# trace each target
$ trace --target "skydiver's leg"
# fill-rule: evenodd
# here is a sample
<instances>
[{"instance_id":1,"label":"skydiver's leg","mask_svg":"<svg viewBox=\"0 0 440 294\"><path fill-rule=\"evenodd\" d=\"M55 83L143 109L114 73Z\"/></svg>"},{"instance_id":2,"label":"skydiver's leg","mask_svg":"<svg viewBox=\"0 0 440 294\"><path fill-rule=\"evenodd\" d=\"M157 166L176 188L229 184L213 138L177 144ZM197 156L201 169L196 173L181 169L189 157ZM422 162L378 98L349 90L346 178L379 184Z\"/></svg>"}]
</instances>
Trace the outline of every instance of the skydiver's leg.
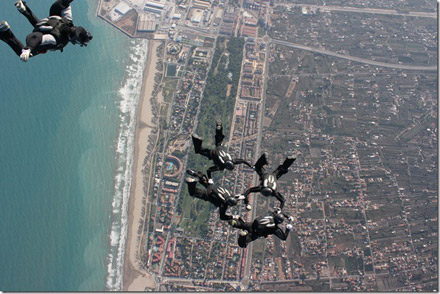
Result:
<instances>
[{"instance_id":1,"label":"skydiver's leg","mask_svg":"<svg viewBox=\"0 0 440 294\"><path fill-rule=\"evenodd\" d=\"M201 153L202 149L203 139L198 136L195 134L193 134L192 137L192 139L195 151L196 154Z\"/></svg>"},{"instance_id":2,"label":"skydiver's leg","mask_svg":"<svg viewBox=\"0 0 440 294\"><path fill-rule=\"evenodd\" d=\"M226 213L228 206L223 204L219 208L220 219L223 220L228 221L232 219L234 218L230 215L227 215Z\"/></svg>"},{"instance_id":3,"label":"skydiver's leg","mask_svg":"<svg viewBox=\"0 0 440 294\"><path fill-rule=\"evenodd\" d=\"M50 8L49 14L50 16L54 16L54 15L63 17L71 21L72 21L72 13L71 9L70 4L73 0L58 0L54 2Z\"/></svg>"},{"instance_id":4,"label":"skydiver's leg","mask_svg":"<svg viewBox=\"0 0 440 294\"><path fill-rule=\"evenodd\" d=\"M197 183L197 180L189 178L188 179L187 177L186 182L188 186L188 189L190 196L205 200L206 200L207 196L205 191L196 187Z\"/></svg>"},{"instance_id":5,"label":"skydiver's leg","mask_svg":"<svg viewBox=\"0 0 440 294\"><path fill-rule=\"evenodd\" d=\"M267 159L267 154L268 153L264 152L257 161L254 166L255 166L255 170L258 174L261 178L262 177L262 173L263 167L264 165L268 164Z\"/></svg>"},{"instance_id":6,"label":"skydiver's leg","mask_svg":"<svg viewBox=\"0 0 440 294\"><path fill-rule=\"evenodd\" d=\"M25 1L22 1L20 0L14 3L18 11L26 17L33 27L35 27L38 22L40 22L40 19L37 17L35 15L32 11L27 5Z\"/></svg>"},{"instance_id":7,"label":"skydiver's leg","mask_svg":"<svg viewBox=\"0 0 440 294\"><path fill-rule=\"evenodd\" d=\"M19 56L20 56L24 47L24 45L18 40L10 29L9 24L5 21L1 21L0 24L0 39L11 47L14 52Z\"/></svg>"},{"instance_id":8,"label":"skydiver's leg","mask_svg":"<svg viewBox=\"0 0 440 294\"><path fill-rule=\"evenodd\" d=\"M282 165L278 166L278 167L274 172L275 175L278 180L280 177L288 172L288 169L293 163L296 159L294 156L288 156L285 160Z\"/></svg>"},{"instance_id":9,"label":"skydiver's leg","mask_svg":"<svg viewBox=\"0 0 440 294\"><path fill-rule=\"evenodd\" d=\"M221 145L222 142L225 137L223 134L222 122L218 121L216 123L215 146L217 146Z\"/></svg>"}]
</instances>

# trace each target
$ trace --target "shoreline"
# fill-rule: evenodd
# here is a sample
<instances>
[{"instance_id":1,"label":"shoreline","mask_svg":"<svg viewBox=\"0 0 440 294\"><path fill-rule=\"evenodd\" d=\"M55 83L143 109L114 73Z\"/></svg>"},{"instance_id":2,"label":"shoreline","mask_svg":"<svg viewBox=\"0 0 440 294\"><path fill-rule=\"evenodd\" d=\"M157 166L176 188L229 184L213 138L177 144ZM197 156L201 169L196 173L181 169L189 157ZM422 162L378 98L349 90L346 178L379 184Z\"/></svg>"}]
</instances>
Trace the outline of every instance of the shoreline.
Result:
<instances>
[{"instance_id":1,"label":"shoreline","mask_svg":"<svg viewBox=\"0 0 440 294\"><path fill-rule=\"evenodd\" d=\"M139 258L138 254L139 250L140 235L135 231L138 229L139 223L144 217L142 214L145 200L144 189L144 176L143 172L144 164L144 160L147 155L147 146L151 143L149 138L152 131L156 126L153 120L153 108L150 100L154 89L155 81L155 77L157 73L156 64L159 58L157 56L157 47L162 43L159 41L149 40L148 46L147 63L144 70L139 105L138 103L134 143L134 151L133 174L128 207L128 230L126 242L126 250L124 255L123 270L122 291L143 291L147 288L154 290L156 285L154 276L139 268Z\"/></svg>"}]
</instances>

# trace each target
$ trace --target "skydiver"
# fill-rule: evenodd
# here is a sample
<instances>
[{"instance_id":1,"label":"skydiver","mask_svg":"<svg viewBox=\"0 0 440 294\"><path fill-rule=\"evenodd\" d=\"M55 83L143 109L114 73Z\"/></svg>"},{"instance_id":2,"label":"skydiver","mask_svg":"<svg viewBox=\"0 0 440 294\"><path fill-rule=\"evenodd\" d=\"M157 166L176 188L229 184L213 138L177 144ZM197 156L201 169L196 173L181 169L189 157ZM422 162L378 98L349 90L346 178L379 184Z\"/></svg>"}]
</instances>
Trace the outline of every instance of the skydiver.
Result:
<instances>
[{"instance_id":1,"label":"skydiver","mask_svg":"<svg viewBox=\"0 0 440 294\"><path fill-rule=\"evenodd\" d=\"M0 39L9 45L12 49L19 57L24 62L28 61L30 57L45 53L49 50L50 51L60 50L62 52L64 47L70 42L73 44L78 44L82 47L87 45L93 37L85 28L73 25L70 3L74 0L57 0L52 5L49 12L50 16L41 20L35 15L27 5L25 1L20 0L14 3L18 11L25 16L34 28L33 32L26 36L26 46L23 45L15 36L11 30L9 24L4 20L0 22Z\"/></svg>"},{"instance_id":2,"label":"skydiver","mask_svg":"<svg viewBox=\"0 0 440 294\"><path fill-rule=\"evenodd\" d=\"M273 196L277 198L280 202L280 210L284 207L285 200L283 196L277 190L277 181L280 177L288 172L288 169L291 165L296 159L296 158L292 156L288 156L282 164L278 166L279 167L270 174L264 167L267 163L266 153L267 152L263 153L254 166L255 171L258 173L260 180L259 186L249 188L243 195L246 197L245 204L249 204L248 195L253 192L261 192L262 195L267 196Z\"/></svg>"},{"instance_id":3,"label":"skydiver","mask_svg":"<svg viewBox=\"0 0 440 294\"><path fill-rule=\"evenodd\" d=\"M226 210L231 206L235 206L239 200L244 200L244 195L236 195L232 196L228 190L221 187L215 187L212 179L208 179L208 177L200 172L189 169L186 171L190 176L197 177L198 180L188 176L185 180L188 186L189 194L194 197L210 202L219 208L220 218L222 220L232 220L233 216L226 214ZM199 183L205 187L205 189L200 189L195 186ZM239 218L237 216L235 219Z\"/></svg>"},{"instance_id":4,"label":"skydiver","mask_svg":"<svg viewBox=\"0 0 440 294\"><path fill-rule=\"evenodd\" d=\"M215 145L215 149L203 148L202 147L203 140L198 136L194 134L192 135L192 139L195 151L196 154L200 154L206 157L211 160L213 160L214 166L209 167L207 171L208 178L211 179L211 173L217 171L221 171L225 169L233 170L236 164L245 164L252 168L252 165L243 159L232 159L232 156L227 152L227 148L221 143L225 137L223 134L222 123L218 121L216 123Z\"/></svg>"},{"instance_id":5,"label":"skydiver","mask_svg":"<svg viewBox=\"0 0 440 294\"><path fill-rule=\"evenodd\" d=\"M290 223L286 225L286 228L284 232L279 226L287 218L291 223L293 220L293 218L288 216L279 210L274 211L269 215L255 219L253 222L246 222L240 217L237 219L230 220L229 223L231 225L235 228L241 229L239 238L238 239L238 245L242 248L246 248L249 243L261 237L265 237L265 238L269 235L273 234L282 240L286 240L292 227Z\"/></svg>"}]
</instances>

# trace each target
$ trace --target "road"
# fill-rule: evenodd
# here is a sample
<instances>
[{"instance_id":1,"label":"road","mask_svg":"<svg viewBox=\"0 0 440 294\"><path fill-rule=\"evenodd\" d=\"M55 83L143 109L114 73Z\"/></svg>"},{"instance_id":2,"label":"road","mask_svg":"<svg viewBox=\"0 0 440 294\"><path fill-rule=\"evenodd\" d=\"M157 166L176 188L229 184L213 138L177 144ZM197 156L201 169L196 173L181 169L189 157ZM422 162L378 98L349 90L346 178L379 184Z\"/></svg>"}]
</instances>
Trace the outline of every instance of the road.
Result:
<instances>
[{"instance_id":1,"label":"road","mask_svg":"<svg viewBox=\"0 0 440 294\"><path fill-rule=\"evenodd\" d=\"M257 139L256 149L257 159L261 152L260 150L263 132L263 125L264 111L266 96L266 92L268 79L269 53L269 46L265 46L265 57L264 76L263 89L262 93L263 93L261 101L259 119L259 125L260 123ZM245 268L242 282L243 290L247 290L249 285L249 279L251 267L251 260L253 248L253 243L251 243L247 246L246 257ZM255 220L256 206L257 203L256 198L258 198L254 196L251 201L251 205L253 208L251 215L251 220Z\"/></svg>"},{"instance_id":2,"label":"road","mask_svg":"<svg viewBox=\"0 0 440 294\"><path fill-rule=\"evenodd\" d=\"M318 8L321 12L330 11L338 11L349 12L360 13L379 14L388 15L409 16L414 17L437 18L437 13L421 12L410 12L406 13L400 12L396 10L384 9L367 8L351 7L332 6L320 5L296 4L281 4L277 6L296 7L301 7Z\"/></svg>"},{"instance_id":3,"label":"road","mask_svg":"<svg viewBox=\"0 0 440 294\"><path fill-rule=\"evenodd\" d=\"M277 40L272 39L271 43L277 44L299 49L330 56L341 58L361 63L369 64L371 65L390 68L399 69L409 70L430 71L437 71L437 65L433 66L421 66L400 64L396 64L380 62L367 59L350 56L337 53L323 49L319 49L299 44L285 41Z\"/></svg>"}]
</instances>

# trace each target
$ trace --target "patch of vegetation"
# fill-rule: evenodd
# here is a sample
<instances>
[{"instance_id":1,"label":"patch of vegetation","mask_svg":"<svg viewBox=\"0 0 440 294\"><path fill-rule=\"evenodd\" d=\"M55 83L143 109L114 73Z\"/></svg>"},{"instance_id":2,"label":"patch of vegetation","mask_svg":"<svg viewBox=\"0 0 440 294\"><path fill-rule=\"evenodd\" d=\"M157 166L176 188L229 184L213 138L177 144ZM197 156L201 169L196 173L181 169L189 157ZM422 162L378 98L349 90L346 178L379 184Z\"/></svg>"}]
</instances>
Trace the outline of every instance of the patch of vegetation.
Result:
<instances>
[{"instance_id":1,"label":"patch of vegetation","mask_svg":"<svg viewBox=\"0 0 440 294\"><path fill-rule=\"evenodd\" d=\"M200 110L200 114L196 133L204 139L203 145L211 148L214 146L215 124L215 119L221 119L223 123L223 131L226 136L229 132L238 86L243 56L244 38L235 38L227 39L224 37L219 37L217 42L210 71L209 71ZM202 200L195 199L189 195L186 186L182 192L178 204L178 212L183 213L183 221L178 225L193 235L201 237L207 234L207 222L212 205ZM204 172L212 164L207 159L190 151L188 158L187 167ZM213 173L214 182L219 182L222 173ZM231 92L229 97L226 97L227 85L231 85ZM232 81L228 78L229 72L233 74ZM229 63L226 55L222 53L228 53ZM224 140L228 140L227 136Z\"/></svg>"}]
</instances>

